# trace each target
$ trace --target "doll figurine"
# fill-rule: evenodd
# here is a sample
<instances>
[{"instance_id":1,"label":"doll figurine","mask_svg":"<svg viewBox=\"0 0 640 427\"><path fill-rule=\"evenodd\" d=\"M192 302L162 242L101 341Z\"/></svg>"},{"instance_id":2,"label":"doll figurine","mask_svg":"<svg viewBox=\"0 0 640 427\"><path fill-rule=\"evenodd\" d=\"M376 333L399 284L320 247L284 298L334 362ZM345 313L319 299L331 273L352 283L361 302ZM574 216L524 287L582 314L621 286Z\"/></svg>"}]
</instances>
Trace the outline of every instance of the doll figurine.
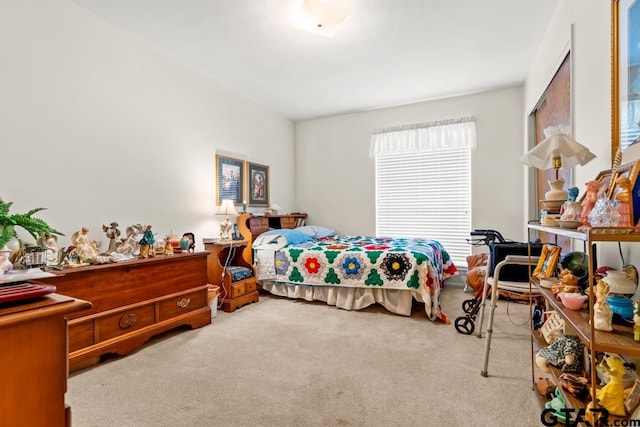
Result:
<instances>
[{"instance_id":1,"label":"doll figurine","mask_svg":"<svg viewBox=\"0 0 640 427\"><path fill-rule=\"evenodd\" d=\"M151 230L152 226L151 225L147 225L144 230L142 238L139 242L140 246L140 257L143 258L155 257L154 245L155 241L153 234Z\"/></svg>"}]
</instances>

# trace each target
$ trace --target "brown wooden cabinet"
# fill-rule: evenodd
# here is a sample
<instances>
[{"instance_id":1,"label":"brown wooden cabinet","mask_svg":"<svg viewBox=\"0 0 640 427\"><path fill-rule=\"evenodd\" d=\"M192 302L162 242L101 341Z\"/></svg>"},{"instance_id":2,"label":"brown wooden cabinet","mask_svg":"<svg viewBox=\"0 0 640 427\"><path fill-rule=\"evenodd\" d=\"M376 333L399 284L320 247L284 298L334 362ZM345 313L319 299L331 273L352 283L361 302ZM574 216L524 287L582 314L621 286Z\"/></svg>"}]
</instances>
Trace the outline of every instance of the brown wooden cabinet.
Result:
<instances>
[{"instance_id":1,"label":"brown wooden cabinet","mask_svg":"<svg viewBox=\"0 0 640 427\"><path fill-rule=\"evenodd\" d=\"M269 230L270 228L277 229L292 229L297 227L303 225L307 215L306 213L290 213L292 214L280 215L274 215L262 216L254 215L246 216L245 220L253 238L264 232ZM241 218L239 217L238 221L240 224Z\"/></svg>"},{"instance_id":2,"label":"brown wooden cabinet","mask_svg":"<svg viewBox=\"0 0 640 427\"><path fill-rule=\"evenodd\" d=\"M239 266L246 267L252 270L250 255L250 241L246 240L237 240L223 241L211 239L203 239L205 249L211 253L209 257L207 266L209 282L214 285L220 286L221 290L222 307L225 312L233 312L237 308L249 303L258 302L259 296L256 286L255 274L254 276L233 282L231 276L226 270L225 266ZM246 228L240 227L241 233L246 234ZM246 216L241 215L239 221Z\"/></svg>"},{"instance_id":3,"label":"brown wooden cabinet","mask_svg":"<svg viewBox=\"0 0 640 427\"><path fill-rule=\"evenodd\" d=\"M2 417L1 425L10 426L71 426L71 409L65 406L64 398L67 388L68 366L67 339L67 322L64 318L80 310L86 310L92 305L87 302L56 294L51 294L36 300L19 304L0 304L0 364L3 368L0 378L0 413Z\"/></svg>"},{"instance_id":4,"label":"brown wooden cabinet","mask_svg":"<svg viewBox=\"0 0 640 427\"><path fill-rule=\"evenodd\" d=\"M93 304L92 308L68 315L69 325L69 363L74 370L98 363L101 355L109 353L126 354L138 348L152 336L181 325L188 325L195 329L211 323L211 310L207 303L207 252L177 254L117 263L67 269L53 277L37 280L56 286L58 292L77 298L89 301Z\"/></svg>"}]
</instances>

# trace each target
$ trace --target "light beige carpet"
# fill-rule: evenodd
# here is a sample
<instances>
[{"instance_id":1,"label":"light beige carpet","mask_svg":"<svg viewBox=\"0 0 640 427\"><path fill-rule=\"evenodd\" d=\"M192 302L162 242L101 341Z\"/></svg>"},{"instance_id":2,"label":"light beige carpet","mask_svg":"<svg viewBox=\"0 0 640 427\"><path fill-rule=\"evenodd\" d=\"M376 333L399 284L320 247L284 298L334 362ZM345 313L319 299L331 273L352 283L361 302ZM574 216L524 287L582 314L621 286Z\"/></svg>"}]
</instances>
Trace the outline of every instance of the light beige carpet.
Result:
<instances>
[{"instance_id":1,"label":"light beige carpet","mask_svg":"<svg viewBox=\"0 0 640 427\"><path fill-rule=\"evenodd\" d=\"M323 304L284 299L262 294L259 303L246 306L233 313L219 312L211 325L197 330L180 330L152 340L140 350L125 357L112 358L95 367L71 375L66 400L72 406L73 426L469 426L539 426L540 408L531 386L530 345L528 325L516 326L527 321L527 306L500 301L498 305L488 379L480 376L485 339L458 334L453 326L427 321L422 306L416 303L412 317L394 315L377 306L357 311L347 311ZM447 286L442 295L443 311L453 319L462 314L461 301L471 297L458 286Z\"/></svg>"}]
</instances>

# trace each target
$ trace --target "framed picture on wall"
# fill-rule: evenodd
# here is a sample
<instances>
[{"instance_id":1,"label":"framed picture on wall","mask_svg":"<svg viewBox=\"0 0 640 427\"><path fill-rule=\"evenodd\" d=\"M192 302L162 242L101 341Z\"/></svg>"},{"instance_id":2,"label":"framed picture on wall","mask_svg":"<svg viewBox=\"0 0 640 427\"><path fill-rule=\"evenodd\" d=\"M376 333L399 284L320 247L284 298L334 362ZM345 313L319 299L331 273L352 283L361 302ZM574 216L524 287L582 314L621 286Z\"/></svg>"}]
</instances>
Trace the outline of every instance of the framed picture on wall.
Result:
<instances>
[{"instance_id":1,"label":"framed picture on wall","mask_svg":"<svg viewBox=\"0 0 640 427\"><path fill-rule=\"evenodd\" d=\"M217 205L220 205L222 200L227 199L233 200L234 204L242 204L243 200L244 176L244 161L220 155L216 155L216 195Z\"/></svg>"},{"instance_id":2,"label":"framed picture on wall","mask_svg":"<svg viewBox=\"0 0 640 427\"><path fill-rule=\"evenodd\" d=\"M247 162L247 180L248 206L256 206L269 207L269 166L262 165L250 162Z\"/></svg>"},{"instance_id":3,"label":"framed picture on wall","mask_svg":"<svg viewBox=\"0 0 640 427\"><path fill-rule=\"evenodd\" d=\"M611 154L613 160L617 149L623 150L640 139L640 108L640 52L638 48L640 41L640 3L635 0L612 0L612 26L612 150Z\"/></svg>"}]
</instances>

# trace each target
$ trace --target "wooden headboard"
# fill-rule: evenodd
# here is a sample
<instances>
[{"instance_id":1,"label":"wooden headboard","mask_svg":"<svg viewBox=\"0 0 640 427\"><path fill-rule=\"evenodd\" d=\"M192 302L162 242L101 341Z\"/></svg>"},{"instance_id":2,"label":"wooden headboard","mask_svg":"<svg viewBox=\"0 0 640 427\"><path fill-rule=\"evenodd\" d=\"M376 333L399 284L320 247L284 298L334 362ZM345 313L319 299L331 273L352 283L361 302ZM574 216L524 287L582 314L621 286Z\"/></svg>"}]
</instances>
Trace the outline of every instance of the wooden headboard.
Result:
<instances>
[{"instance_id":1,"label":"wooden headboard","mask_svg":"<svg viewBox=\"0 0 640 427\"><path fill-rule=\"evenodd\" d=\"M254 215L245 213L238 216L238 227L240 232L246 240L250 243L260 234L271 229L292 229L304 225L307 217L307 213L292 213L284 215ZM252 259L252 254L251 243L244 250L245 259Z\"/></svg>"}]
</instances>

